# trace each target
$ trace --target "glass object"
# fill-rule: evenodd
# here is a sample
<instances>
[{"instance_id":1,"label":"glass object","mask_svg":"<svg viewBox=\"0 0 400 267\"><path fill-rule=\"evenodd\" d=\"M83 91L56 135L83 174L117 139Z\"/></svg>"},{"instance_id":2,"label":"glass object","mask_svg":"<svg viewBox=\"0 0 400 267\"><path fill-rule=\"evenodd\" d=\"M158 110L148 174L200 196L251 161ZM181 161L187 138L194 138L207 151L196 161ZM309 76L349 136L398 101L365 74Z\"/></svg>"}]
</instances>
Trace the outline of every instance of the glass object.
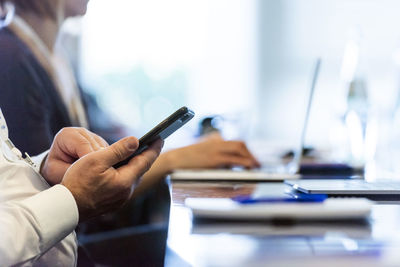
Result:
<instances>
[{"instance_id":1,"label":"glass object","mask_svg":"<svg viewBox=\"0 0 400 267\"><path fill-rule=\"evenodd\" d=\"M366 85L365 81L361 78L357 78L350 82L349 90L348 94L347 101L348 108L344 117L345 124L347 129L350 145L351 158L350 159L351 164L359 167L364 165L365 161L366 137L367 133L368 115L368 97L367 92Z\"/></svg>"}]
</instances>

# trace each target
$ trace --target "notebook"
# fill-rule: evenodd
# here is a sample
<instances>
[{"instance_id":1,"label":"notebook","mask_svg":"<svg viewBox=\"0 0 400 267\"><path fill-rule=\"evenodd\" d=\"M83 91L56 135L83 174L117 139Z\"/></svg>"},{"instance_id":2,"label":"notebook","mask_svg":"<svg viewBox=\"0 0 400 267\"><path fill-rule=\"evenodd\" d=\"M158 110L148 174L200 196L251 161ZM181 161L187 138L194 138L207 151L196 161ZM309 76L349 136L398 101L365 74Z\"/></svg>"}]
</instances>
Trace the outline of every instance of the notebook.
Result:
<instances>
[{"instance_id":1,"label":"notebook","mask_svg":"<svg viewBox=\"0 0 400 267\"><path fill-rule=\"evenodd\" d=\"M216 180L234 180L257 181L280 181L292 179L298 179L301 177L298 173L300 165L306 132L313 98L316 85L320 70L321 60L317 59L313 72L311 85L309 90L307 90L306 102L304 110L303 115L298 117L302 122L302 128L299 132L300 137L298 138L299 142L294 149L292 158L289 162L272 165L263 165L260 169L248 170L236 168L230 169L199 169L193 170L189 169L175 170L170 176L172 180L194 180L198 181L205 180L203 181Z\"/></svg>"},{"instance_id":2,"label":"notebook","mask_svg":"<svg viewBox=\"0 0 400 267\"><path fill-rule=\"evenodd\" d=\"M338 198L326 199L325 201L316 203L298 203L294 202L284 203L273 203L241 204L234 200L227 198L187 198L185 201L185 206L191 209L194 218L201 219L242 220L288 219L303 220L339 220L360 219L369 217L373 203L365 198Z\"/></svg>"}]
</instances>

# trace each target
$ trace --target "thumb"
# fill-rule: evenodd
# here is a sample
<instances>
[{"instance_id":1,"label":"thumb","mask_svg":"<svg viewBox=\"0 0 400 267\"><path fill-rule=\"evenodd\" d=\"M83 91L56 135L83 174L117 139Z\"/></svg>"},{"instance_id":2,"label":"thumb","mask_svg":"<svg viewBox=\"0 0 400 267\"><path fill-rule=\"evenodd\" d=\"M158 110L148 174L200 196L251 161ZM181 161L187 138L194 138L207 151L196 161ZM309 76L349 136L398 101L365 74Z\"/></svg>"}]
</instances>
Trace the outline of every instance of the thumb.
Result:
<instances>
[{"instance_id":1,"label":"thumb","mask_svg":"<svg viewBox=\"0 0 400 267\"><path fill-rule=\"evenodd\" d=\"M128 157L135 151L136 151L139 145L139 142L137 138L133 137L126 137L103 149L99 151L98 151L94 153L98 153L100 158L102 159L103 163L110 167L121 161L125 160Z\"/></svg>"}]
</instances>

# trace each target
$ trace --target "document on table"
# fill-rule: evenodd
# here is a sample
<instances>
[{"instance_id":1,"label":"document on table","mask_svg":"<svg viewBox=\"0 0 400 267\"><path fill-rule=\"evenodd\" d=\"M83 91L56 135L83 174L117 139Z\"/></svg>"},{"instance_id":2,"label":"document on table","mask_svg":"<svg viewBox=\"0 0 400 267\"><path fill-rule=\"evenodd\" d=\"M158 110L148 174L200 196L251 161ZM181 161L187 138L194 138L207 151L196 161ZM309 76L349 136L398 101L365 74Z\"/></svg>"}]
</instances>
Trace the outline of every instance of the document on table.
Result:
<instances>
[{"instance_id":1,"label":"document on table","mask_svg":"<svg viewBox=\"0 0 400 267\"><path fill-rule=\"evenodd\" d=\"M249 219L289 219L304 220L308 219L317 220L335 220L358 219L366 218L370 214L373 202L367 199L361 198L331 198L324 200L299 202L293 201L282 201L271 199L264 201L256 201L252 203L246 203L228 198L187 198L185 201L185 206L191 209L192 213L195 218L213 219L251 220Z\"/></svg>"}]
</instances>

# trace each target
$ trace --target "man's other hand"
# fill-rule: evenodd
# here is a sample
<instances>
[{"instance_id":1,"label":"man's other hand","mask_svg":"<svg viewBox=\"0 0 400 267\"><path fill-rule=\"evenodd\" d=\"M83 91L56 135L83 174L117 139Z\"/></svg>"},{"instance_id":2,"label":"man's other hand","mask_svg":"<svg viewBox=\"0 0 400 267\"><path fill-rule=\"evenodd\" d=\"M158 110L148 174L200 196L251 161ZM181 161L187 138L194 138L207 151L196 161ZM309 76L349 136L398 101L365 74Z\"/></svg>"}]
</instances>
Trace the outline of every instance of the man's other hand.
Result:
<instances>
[{"instance_id":1,"label":"man's other hand","mask_svg":"<svg viewBox=\"0 0 400 267\"><path fill-rule=\"evenodd\" d=\"M67 169L78 159L89 153L93 152L108 146L107 142L99 136L83 128L73 127L68 127L59 131L55 138L48 154L41 168L41 173L46 180L52 185L60 183Z\"/></svg>"}]
</instances>

